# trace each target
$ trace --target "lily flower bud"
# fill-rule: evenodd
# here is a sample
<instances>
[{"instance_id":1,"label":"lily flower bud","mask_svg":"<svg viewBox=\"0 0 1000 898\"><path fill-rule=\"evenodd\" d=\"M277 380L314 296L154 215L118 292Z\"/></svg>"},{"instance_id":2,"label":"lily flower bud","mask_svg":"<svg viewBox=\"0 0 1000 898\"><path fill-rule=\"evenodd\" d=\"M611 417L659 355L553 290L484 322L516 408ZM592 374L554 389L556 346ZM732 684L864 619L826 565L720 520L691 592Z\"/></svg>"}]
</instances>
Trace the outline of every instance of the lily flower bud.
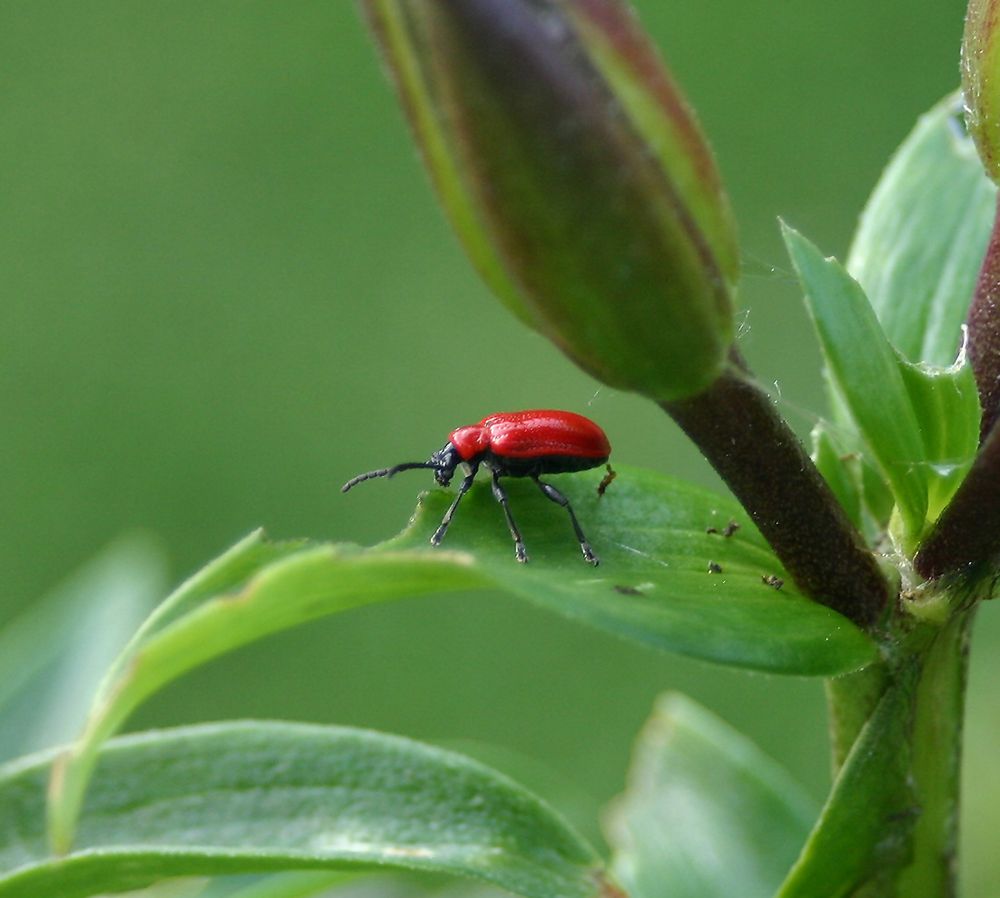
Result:
<instances>
[{"instance_id":1,"label":"lily flower bud","mask_svg":"<svg viewBox=\"0 0 1000 898\"><path fill-rule=\"evenodd\" d=\"M961 67L966 126L974 141L987 174L996 183L1000 177L1000 41L997 36L1000 25L1000 0L969 0L962 46Z\"/></svg>"},{"instance_id":2,"label":"lily flower bud","mask_svg":"<svg viewBox=\"0 0 1000 898\"><path fill-rule=\"evenodd\" d=\"M739 272L739 250L732 214L708 145L694 117L625 0L361 0L439 195L469 255L489 285L515 314L555 343L584 370L608 384L666 402L690 396L708 387L724 370L733 338L733 293Z\"/></svg>"}]
</instances>

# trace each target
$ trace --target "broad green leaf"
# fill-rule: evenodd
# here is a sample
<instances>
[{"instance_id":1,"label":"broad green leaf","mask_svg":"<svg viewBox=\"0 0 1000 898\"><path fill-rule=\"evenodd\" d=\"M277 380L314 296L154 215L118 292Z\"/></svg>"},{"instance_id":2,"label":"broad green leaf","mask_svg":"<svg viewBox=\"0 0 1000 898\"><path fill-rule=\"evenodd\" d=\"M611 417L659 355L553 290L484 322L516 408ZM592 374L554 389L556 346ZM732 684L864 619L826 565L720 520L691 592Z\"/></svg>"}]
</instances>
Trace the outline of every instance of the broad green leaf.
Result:
<instances>
[{"instance_id":1,"label":"broad green leaf","mask_svg":"<svg viewBox=\"0 0 1000 898\"><path fill-rule=\"evenodd\" d=\"M615 850L611 869L632 898L770 898L782 882L816 819L819 810L785 771L739 733L683 695L672 694L661 697L638 742L625 794L617 801L607 822L608 840Z\"/></svg>"},{"instance_id":2,"label":"broad green leaf","mask_svg":"<svg viewBox=\"0 0 1000 898\"><path fill-rule=\"evenodd\" d=\"M911 689L897 683L885 693L848 754L822 812L800 855L776 898L839 898L850 895L863 883L885 875L889 883L903 860L906 849L905 829L912 824L914 799L907 776L909 764L908 743ZM887 891L871 891L871 895L891 893Z\"/></svg>"},{"instance_id":3,"label":"broad green leaf","mask_svg":"<svg viewBox=\"0 0 1000 898\"><path fill-rule=\"evenodd\" d=\"M43 599L31 605L0 632L0 761L67 742L77 735L84 722L89 703L104 672L161 596L166 580L165 562L159 546L148 537L136 535L120 538Z\"/></svg>"},{"instance_id":4,"label":"broad green leaf","mask_svg":"<svg viewBox=\"0 0 1000 898\"><path fill-rule=\"evenodd\" d=\"M589 898L610 892L595 852L546 805L504 777L464 757L397 737L343 728L268 722L239 722L190 727L121 738L106 745L81 817L75 848L65 856L50 856L46 846L44 794L52 753L0 768L0 897L5 898L75 898L142 886L164 877L312 868L393 868L444 873L482 880L529 898Z\"/></svg>"},{"instance_id":5,"label":"broad green leaf","mask_svg":"<svg viewBox=\"0 0 1000 898\"><path fill-rule=\"evenodd\" d=\"M955 93L942 100L918 121L887 167L866 206L846 264L869 297L889 341L909 360L943 367L953 363L961 342L960 326L965 319L993 221L997 188L987 179L973 143L961 124L961 97Z\"/></svg>"},{"instance_id":6,"label":"broad green leaf","mask_svg":"<svg viewBox=\"0 0 1000 898\"><path fill-rule=\"evenodd\" d=\"M927 510L926 457L920 428L895 351L884 335L877 319L861 288L834 259L825 259L811 243L791 228L783 226L785 242L804 289L807 301L826 360L828 375L843 398L867 445L892 489L904 523L905 541L909 546L915 544L925 524Z\"/></svg>"},{"instance_id":7,"label":"broad green leaf","mask_svg":"<svg viewBox=\"0 0 1000 898\"><path fill-rule=\"evenodd\" d=\"M100 746L144 699L181 674L219 655L267 635L328 614L394 598L480 586L480 581L462 561L447 553L371 553L352 546L312 546L267 545L258 532L240 543L186 584L158 608L116 662L97 694L80 741L56 763L50 795L50 822L53 845L62 852L70 847L75 820Z\"/></svg>"},{"instance_id":8,"label":"broad green leaf","mask_svg":"<svg viewBox=\"0 0 1000 898\"><path fill-rule=\"evenodd\" d=\"M592 626L663 649L721 663L775 672L822 675L834 668L862 667L874 657L872 642L841 616L805 598L795 587L751 521L735 501L652 472L620 467L619 475L602 498L596 494L597 475L568 475L550 478L569 499L602 564L594 570L583 563L566 512L545 499L529 480L508 480L506 488L532 561L517 566L503 516L486 483L478 486L465 499L447 536L447 545L476 557L476 568L502 589ZM425 495L409 528L385 548L424 547L447 507L450 495L438 490ZM780 590L764 583L763 578L773 575L784 580ZM730 537L722 535L730 521L736 524ZM721 573L710 573L711 562L722 568Z\"/></svg>"},{"instance_id":9,"label":"broad green leaf","mask_svg":"<svg viewBox=\"0 0 1000 898\"><path fill-rule=\"evenodd\" d=\"M144 699L184 672L231 649L311 619L365 605L427 593L482 588L501 589L588 624L654 646L709 660L762 670L807 675L832 675L861 668L877 657L874 643L850 622L799 593L748 518L733 501L654 474L624 468L603 498L596 495L597 475L568 475L559 480L603 562L596 570L583 563L565 511L545 499L529 480L509 482L510 501L522 524L532 562L516 564L501 512L485 483L469 492L447 538L447 549L433 549L427 544L452 495L439 489L422 498L411 525L401 536L371 551L349 546L269 547L252 536L196 576L158 610L116 664L98 694L81 741L58 763L51 796L52 843L64 851L71 843L74 823L98 747ZM731 521L735 526L731 536L722 535Z\"/></svg>"}]
</instances>

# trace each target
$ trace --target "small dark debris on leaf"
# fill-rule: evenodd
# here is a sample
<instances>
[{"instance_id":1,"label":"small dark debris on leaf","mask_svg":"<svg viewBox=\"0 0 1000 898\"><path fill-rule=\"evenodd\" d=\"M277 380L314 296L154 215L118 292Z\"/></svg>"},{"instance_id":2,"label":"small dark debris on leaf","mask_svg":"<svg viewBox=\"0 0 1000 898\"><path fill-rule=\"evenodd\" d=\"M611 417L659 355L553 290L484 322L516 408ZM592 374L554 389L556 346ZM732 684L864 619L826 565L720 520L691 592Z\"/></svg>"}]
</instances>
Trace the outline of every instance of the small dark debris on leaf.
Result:
<instances>
[{"instance_id":1,"label":"small dark debris on leaf","mask_svg":"<svg viewBox=\"0 0 1000 898\"><path fill-rule=\"evenodd\" d=\"M904 822L915 819L921 815L921 807L911 806L904 808L889 815L886 819L894 823L899 822Z\"/></svg>"},{"instance_id":2,"label":"small dark debris on leaf","mask_svg":"<svg viewBox=\"0 0 1000 898\"><path fill-rule=\"evenodd\" d=\"M602 497L613 480L617 477L617 473L612 468L610 464L606 464L607 473L601 481L597 488L598 497Z\"/></svg>"},{"instance_id":3,"label":"small dark debris on leaf","mask_svg":"<svg viewBox=\"0 0 1000 898\"><path fill-rule=\"evenodd\" d=\"M708 572L712 574L721 574L723 571L723 567L716 562L710 561L708 565Z\"/></svg>"},{"instance_id":4,"label":"small dark debris on leaf","mask_svg":"<svg viewBox=\"0 0 1000 898\"><path fill-rule=\"evenodd\" d=\"M761 579L764 584L770 586L776 590L780 590L784 584L784 580L771 573L770 575L762 575Z\"/></svg>"},{"instance_id":5,"label":"small dark debris on leaf","mask_svg":"<svg viewBox=\"0 0 1000 898\"><path fill-rule=\"evenodd\" d=\"M706 534L713 535L721 534L723 537L728 538L732 536L736 531L740 529L740 524L734 520L730 520L726 526L721 531L718 527L712 526L706 528Z\"/></svg>"},{"instance_id":6,"label":"small dark debris on leaf","mask_svg":"<svg viewBox=\"0 0 1000 898\"><path fill-rule=\"evenodd\" d=\"M637 596L642 595L642 592L636 587L625 585L614 585L614 590L622 595Z\"/></svg>"}]
</instances>

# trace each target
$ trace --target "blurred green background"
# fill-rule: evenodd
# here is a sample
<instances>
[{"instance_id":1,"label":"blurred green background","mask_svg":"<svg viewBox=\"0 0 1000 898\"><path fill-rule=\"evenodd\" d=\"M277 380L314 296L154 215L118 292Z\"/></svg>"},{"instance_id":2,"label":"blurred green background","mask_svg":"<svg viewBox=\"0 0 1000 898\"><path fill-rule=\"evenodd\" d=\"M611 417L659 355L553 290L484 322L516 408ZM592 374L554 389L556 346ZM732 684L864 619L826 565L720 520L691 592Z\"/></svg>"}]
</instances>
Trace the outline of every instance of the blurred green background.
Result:
<instances>
[{"instance_id":1,"label":"blurred green background","mask_svg":"<svg viewBox=\"0 0 1000 898\"><path fill-rule=\"evenodd\" d=\"M10 618L122 532L141 529L162 540L176 581L258 524L273 535L375 542L400 529L429 478L411 475L342 497L338 486L357 471L429 454L452 428L494 410L554 406L589 413L610 432L617 459L716 485L714 475L666 417L644 401L598 386L503 312L477 280L443 221L353 4L345 0L179 0L154 2L40 0L0 4L0 568L0 619ZM588 631L497 595L477 594L370 608L270 639L189 676L151 703L131 723L138 727L229 717L282 717L370 726L461 747L517 774L557 803L593 836L597 809L620 788L632 737L662 689L683 689L748 733L822 797L828 781L821 683L740 674L665 656ZM905 2L718 0L702 4L638 0L637 6L710 133L740 220L745 254L742 348L803 435L821 406L818 354L779 243L775 216L782 215L830 252L844 255L859 210L884 163L919 113L956 85L963 2ZM1000 871L993 847L1000 796L986 788L1000 714L988 691L999 672L1000 620L987 607L976 632L970 712L965 872L968 895L1000 894Z\"/></svg>"}]
</instances>

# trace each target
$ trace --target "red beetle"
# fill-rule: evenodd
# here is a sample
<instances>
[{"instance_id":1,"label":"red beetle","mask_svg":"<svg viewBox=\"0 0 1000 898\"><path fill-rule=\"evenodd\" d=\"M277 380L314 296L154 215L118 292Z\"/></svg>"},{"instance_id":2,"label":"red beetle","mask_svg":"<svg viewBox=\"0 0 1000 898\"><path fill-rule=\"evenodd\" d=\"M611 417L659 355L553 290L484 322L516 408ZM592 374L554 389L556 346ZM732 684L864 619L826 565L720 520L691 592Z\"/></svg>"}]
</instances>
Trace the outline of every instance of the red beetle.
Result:
<instances>
[{"instance_id":1,"label":"red beetle","mask_svg":"<svg viewBox=\"0 0 1000 898\"><path fill-rule=\"evenodd\" d=\"M587 418L567 411L551 410L529 410L516 412L492 414L476 424L457 428L450 433L448 442L425 462L404 463L362 474L349 480L342 488L343 493L367 479L393 475L404 470L419 468L433 469L437 484L448 486L458 465L464 463L468 470L455 498L430 541L438 546L445 535L461 499L470 488L481 464L491 471L493 495L502 506L515 546L515 557L520 562L526 562L528 558L521 535L510 512L508 498L500 483L501 476L531 477L548 499L566 508L585 559L596 566L599 562L583 532L567 498L554 487L538 479L540 475L580 471L606 464L612 449L603 429Z\"/></svg>"}]
</instances>

